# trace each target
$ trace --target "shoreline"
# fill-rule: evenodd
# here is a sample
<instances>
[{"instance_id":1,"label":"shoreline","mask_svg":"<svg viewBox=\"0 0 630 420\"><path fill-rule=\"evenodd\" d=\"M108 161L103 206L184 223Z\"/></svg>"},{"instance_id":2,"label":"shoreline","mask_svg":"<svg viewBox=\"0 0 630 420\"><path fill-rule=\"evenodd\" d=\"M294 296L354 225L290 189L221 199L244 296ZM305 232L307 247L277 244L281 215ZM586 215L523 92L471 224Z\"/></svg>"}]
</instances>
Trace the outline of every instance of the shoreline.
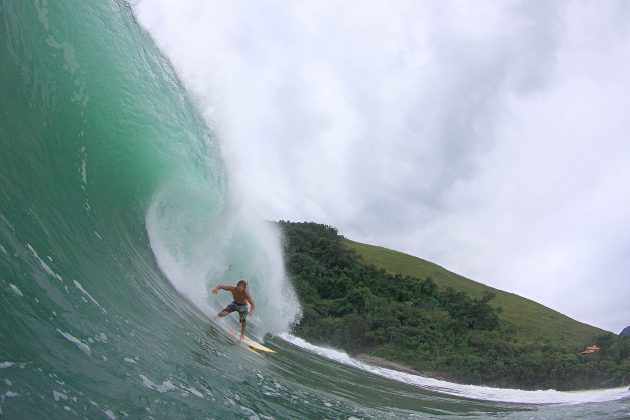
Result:
<instances>
[{"instance_id":1,"label":"shoreline","mask_svg":"<svg viewBox=\"0 0 630 420\"><path fill-rule=\"evenodd\" d=\"M419 376L456 383L458 383L455 379L446 375L434 372L427 372L411 368L402 364L385 359L381 357L363 353L352 357L359 361L368 364L379 367Z\"/></svg>"}]
</instances>

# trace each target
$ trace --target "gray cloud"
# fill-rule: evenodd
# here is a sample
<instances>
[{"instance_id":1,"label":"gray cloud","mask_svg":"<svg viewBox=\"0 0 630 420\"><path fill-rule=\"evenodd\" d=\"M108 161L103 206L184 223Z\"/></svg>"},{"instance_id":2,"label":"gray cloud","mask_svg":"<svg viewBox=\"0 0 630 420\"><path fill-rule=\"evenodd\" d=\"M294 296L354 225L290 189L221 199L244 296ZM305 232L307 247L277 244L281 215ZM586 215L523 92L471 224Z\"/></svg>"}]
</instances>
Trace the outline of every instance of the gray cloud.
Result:
<instances>
[{"instance_id":1,"label":"gray cloud","mask_svg":"<svg viewBox=\"0 0 630 420\"><path fill-rule=\"evenodd\" d=\"M617 332L630 322L630 310L622 297L630 296L630 283L626 280L630 227L626 215L630 202L630 149L625 138L629 125L625 112L630 92L630 43L625 23L630 15L626 2L529 2L525 1L449 2L425 1L363 2L360 7L350 2L267 2L245 3L165 0L141 0L134 6L140 19L170 58L219 136L241 202L258 210L262 218L321 221L335 226L352 239L390 247L434 261L475 280L534 299L572 317Z\"/></svg>"}]
</instances>

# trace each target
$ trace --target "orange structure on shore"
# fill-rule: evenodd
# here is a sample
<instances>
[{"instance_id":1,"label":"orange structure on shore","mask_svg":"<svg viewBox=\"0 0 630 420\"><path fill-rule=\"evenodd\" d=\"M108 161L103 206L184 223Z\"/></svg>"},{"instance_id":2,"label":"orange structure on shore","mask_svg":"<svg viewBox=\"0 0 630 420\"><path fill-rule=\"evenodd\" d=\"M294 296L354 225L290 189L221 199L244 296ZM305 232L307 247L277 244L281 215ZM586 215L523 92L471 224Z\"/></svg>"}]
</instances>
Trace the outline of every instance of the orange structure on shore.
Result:
<instances>
[{"instance_id":1,"label":"orange structure on shore","mask_svg":"<svg viewBox=\"0 0 630 420\"><path fill-rule=\"evenodd\" d=\"M600 350L600 347L596 345L591 345L593 346L589 346L583 351L580 353L583 355L589 354L594 352Z\"/></svg>"}]
</instances>

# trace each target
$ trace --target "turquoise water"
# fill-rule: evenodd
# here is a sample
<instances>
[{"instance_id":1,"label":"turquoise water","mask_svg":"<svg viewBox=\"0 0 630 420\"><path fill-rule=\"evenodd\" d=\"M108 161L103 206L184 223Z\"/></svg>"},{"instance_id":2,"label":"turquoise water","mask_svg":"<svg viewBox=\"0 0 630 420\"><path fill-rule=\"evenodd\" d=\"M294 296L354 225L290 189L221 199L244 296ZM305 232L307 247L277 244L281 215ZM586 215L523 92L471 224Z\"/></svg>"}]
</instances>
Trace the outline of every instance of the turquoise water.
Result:
<instances>
[{"instance_id":1,"label":"turquoise water","mask_svg":"<svg viewBox=\"0 0 630 420\"><path fill-rule=\"evenodd\" d=\"M218 140L208 128L171 67L133 17L131 8L123 1L48 2L40 1L0 1L0 416L8 418L351 418L459 416L493 416L522 418L621 417L630 414L625 390L606 390L581 393L528 392L467 387L406 376L359 364L341 353L316 347L285 334L300 310L283 270L278 237L271 226L258 222L234 203ZM248 332L279 352L261 356L241 346L214 326L211 315L228 302L227 295L209 296L208 287L246 277L258 306Z\"/></svg>"}]
</instances>

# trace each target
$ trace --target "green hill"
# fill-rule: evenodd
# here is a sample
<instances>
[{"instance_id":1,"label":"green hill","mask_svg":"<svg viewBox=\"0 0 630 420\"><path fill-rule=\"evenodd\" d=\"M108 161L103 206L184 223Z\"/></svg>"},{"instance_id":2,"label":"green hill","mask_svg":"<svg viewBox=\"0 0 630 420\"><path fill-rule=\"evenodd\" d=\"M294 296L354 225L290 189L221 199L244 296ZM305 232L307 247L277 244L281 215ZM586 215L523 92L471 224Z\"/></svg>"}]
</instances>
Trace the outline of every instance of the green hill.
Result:
<instances>
[{"instance_id":1,"label":"green hill","mask_svg":"<svg viewBox=\"0 0 630 420\"><path fill-rule=\"evenodd\" d=\"M301 303L304 315L292 328L293 333L314 343L342 349L354 356L365 356L377 361L383 359L429 375L463 383L532 389L553 389L564 390L624 386L630 376L630 337L625 338L576 321L533 301L480 284L453 273L433 263L395 251L351 241L343 237L332 227L308 222L296 223L281 221L286 267ZM589 344L597 344L601 348L592 354L582 355L581 351Z\"/></svg>"},{"instance_id":2,"label":"green hill","mask_svg":"<svg viewBox=\"0 0 630 420\"><path fill-rule=\"evenodd\" d=\"M434 263L406 254L377 246L360 243L345 239L345 243L359 254L363 261L384 269L391 274L402 274L422 278L430 277L442 288L450 287L458 291L463 291L475 297L481 297L486 290L495 294L495 298L489 303L493 306L502 308L500 317L507 325L512 326L529 344L553 344L571 347L578 347L593 337L608 332L603 330L577 321L538 303L520 296L487 286L454 273Z\"/></svg>"}]
</instances>

